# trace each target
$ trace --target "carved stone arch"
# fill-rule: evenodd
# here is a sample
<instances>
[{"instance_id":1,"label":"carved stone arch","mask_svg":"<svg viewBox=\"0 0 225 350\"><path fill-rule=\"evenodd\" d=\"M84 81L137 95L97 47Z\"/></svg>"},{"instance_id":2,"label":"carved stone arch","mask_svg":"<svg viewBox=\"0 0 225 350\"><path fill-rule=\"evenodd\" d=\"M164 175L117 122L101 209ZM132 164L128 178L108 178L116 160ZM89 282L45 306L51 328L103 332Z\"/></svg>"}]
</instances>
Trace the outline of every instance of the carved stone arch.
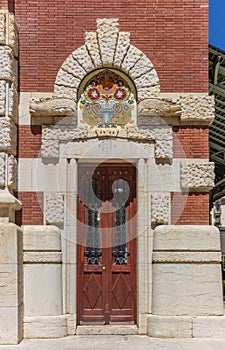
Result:
<instances>
[{"instance_id":1,"label":"carved stone arch","mask_svg":"<svg viewBox=\"0 0 225 350\"><path fill-rule=\"evenodd\" d=\"M60 68L57 75L54 87L55 94L74 97L73 99L77 98L77 91L80 83L88 73L98 68L106 67L117 68L129 76L133 81L137 89L138 103L142 100L159 94L160 90L159 81L156 70L151 62L145 54L134 46L130 44L130 32L119 32L119 26L118 19L97 19L97 32L85 32L85 44L77 49L69 55Z\"/></svg>"}]
</instances>

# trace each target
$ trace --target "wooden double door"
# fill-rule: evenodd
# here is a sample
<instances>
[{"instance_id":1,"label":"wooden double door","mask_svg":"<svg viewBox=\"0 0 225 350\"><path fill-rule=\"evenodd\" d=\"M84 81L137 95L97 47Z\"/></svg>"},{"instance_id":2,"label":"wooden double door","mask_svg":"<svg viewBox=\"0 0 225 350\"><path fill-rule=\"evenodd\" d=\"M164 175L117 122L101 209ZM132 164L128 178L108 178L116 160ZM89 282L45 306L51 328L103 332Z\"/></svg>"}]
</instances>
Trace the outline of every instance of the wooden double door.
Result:
<instances>
[{"instance_id":1,"label":"wooden double door","mask_svg":"<svg viewBox=\"0 0 225 350\"><path fill-rule=\"evenodd\" d=\"M136 168L131 164L117 164L103 163L97 166L84 164L79 166L78 225L78 300L78 324L136 324L136 241L135 237L136 223Z\"/></svg>"}]
</instances>

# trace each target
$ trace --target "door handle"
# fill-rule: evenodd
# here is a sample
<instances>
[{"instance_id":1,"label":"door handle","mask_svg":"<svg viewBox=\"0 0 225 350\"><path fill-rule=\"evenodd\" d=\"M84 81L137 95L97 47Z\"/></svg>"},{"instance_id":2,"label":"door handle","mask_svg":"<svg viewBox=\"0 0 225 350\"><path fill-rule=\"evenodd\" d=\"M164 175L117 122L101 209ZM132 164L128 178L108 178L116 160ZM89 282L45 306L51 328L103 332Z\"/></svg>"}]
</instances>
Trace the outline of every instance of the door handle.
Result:
<instances>
[{"instance_id":1,"label":"door handle","mask_svg":"<svg viewBox=\"0 0 225 350\"><path fill-rule=\"evenodd\" d=\"M107 269L105 268L107 267L103 266L103 270Z\"/></svg>"}]
</instances>

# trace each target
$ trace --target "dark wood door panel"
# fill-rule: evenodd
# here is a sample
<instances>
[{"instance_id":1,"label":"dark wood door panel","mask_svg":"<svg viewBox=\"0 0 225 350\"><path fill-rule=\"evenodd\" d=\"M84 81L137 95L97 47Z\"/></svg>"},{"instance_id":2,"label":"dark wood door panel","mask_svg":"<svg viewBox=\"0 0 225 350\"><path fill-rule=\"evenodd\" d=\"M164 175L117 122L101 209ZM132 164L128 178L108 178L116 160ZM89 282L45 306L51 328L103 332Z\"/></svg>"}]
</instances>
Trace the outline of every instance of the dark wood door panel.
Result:
<instances>
[{"instance_id":1,"label":"dark wood door panel","mask_svg":"<svg viewBox=\"0 0 225 350\"><path fill-rule=\"evenodd\" d=\"M96 168L89 165L82 165L79 170L80 188L78 202L78 238L79 242L78 249L78 324L132 324L136 323L136 239L133 239L135 235L136 191L136 172L135 167L129 164L102 164ZM123 205L120 210L118 206L122 204L118 192L126 192L129 187L129 192ZM94 241L99 247L86 247ZM91 195L89 195L90 187L90 183L94 187L95 194L91 189ZM96 250L99 254L98 258L93 258L93 254L96 254ZM99 236L94 240L92 239L92 235ZM126 238L126 243L121 241ZM90 199L93 201L89 204Z\"/></svg>"}]
</instances>

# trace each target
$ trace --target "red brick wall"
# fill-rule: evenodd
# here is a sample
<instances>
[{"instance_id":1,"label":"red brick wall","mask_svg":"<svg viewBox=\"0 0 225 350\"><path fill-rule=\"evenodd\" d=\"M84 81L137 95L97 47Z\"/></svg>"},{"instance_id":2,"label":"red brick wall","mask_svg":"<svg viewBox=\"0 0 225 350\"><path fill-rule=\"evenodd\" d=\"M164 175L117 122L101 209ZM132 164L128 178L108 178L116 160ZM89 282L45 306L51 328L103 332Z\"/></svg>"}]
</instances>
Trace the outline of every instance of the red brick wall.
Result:
<instances>
[{"instance_id":1,"label":"red brick wall","mask_svg":"<svg viewBox=\"0 0 225 350\"><path fill-rule=\"evenodd\" d=\"M179 127L173 127L173 144L174 158L208 158L209 156L208 132L208 127L184 126Z\"/></svg>"},{"instance_id":2,"label":"red brick wall","mask_svg":"<svg viewBox=\"0 0 225 350\"><path fill-rule=\"evenodd\" d=\"M208 0L128 0L115 1L91 0L28 0L15 0L15 13L20 35L20 91L53 91L53 85L58 71L62 63L72 51L84 44L84 31L96 31L96 18L119 18L121 31L129 31L131 35L131 43L144 52L154 64L159 76L162 92L208 92L208 86L208 39L207 35L208 21Z\"/></svg>"},{"instance_id":3,"label":"red brick wall","mask_svg":"<svg viewBox=\"0 0 225 350\"><path fill-rule=\"evenodd\" d=\"M22 125L18 127L18 158L35 158L40 157L41 139L41 126L39 125L34 126L26 125Z\"/></svg>"},{"instance_id":4,"label":"red brick wall","mask_svg":"<svg viewBox=\"0 0 225 350\"><path fill-rule=\"evenodd\" d=\"M8 0L1 0L0 5L0 10L8 10L9 6L8 8Z\"/></svg>"},{"instance_id":5,"label":"red brick wall","mask_svg":"<svg viewBox=\"0 0 225 350\"><path fill-rule=\"evenodd\" d=\"M19 225L43 225L43 193L41 192L19 192L16 194L18 199L22 202L22 208L21 210L16 212L16 224Z\"/></svg>"},{"instance_id":6,"label":"red brick wall","mask_svg":"<svg viewBox=\"0 0 225 350\"><path fill-rule=\"evenodd\" d=\"M209 193L184 193L172 192L171 195L171 223L179 225L209 225Z\"/></svg>"}]
</instances>

